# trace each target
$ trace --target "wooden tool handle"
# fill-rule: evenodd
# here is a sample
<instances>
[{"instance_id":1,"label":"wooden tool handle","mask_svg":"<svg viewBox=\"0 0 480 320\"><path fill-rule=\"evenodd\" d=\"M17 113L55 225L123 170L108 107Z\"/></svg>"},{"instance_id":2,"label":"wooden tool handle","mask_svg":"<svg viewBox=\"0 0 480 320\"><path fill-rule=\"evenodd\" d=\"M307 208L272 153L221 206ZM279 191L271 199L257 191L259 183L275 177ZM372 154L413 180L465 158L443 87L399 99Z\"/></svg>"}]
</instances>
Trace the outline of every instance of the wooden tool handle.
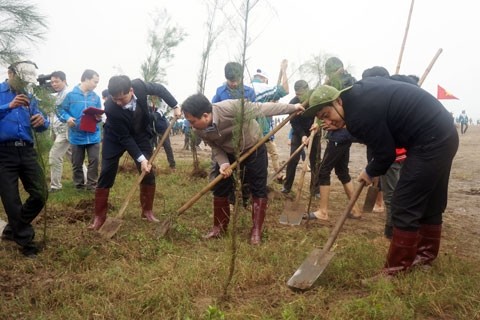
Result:
<instances>
[{"instance_id":1,"label":"wooden tool handle","mask_svg":"<svg viewBox=\"0 0 480 320\"><path fill-rule=\"evenodd\" d=\"M307 171L308 165L308 159L310 155L313 143L314 137L316 131L312 130L309 137L309 141L307 151L306 158L303 164L302 170L298 184L299 184L295 202L296 205L300 201L301 195L303 188L305 175Z\"/></svg>"},{"instance_id":2,"label":"wooden tool handle","mask_svg":"<svg viewBox=\"0 0 480 320\"><path fill-rule=\"evenodd\" d=\"M350 199L346 209L345 210L337 222L328 239L322 251L324 252L328 252L332 246L336 239L347 217L348 216L359 197L365 185L365 181L362 180L358 186Z\"/></svg>"},{"instance_id":3,"label":"wooden tool handle","mask_svg":"<svg viewBox=\"0 0 480 320\"><path fill-rule=\"evenodd\" d=\"M134 184L127 195L117 215L117 218L122 218L131 199L147 172L143 171L137 178ZM171 130L177 119L177 117L173 116L168 127L164 133L154 152L148 161L148 164L152 164L162 147Z\"/></svg>"},{"instance_id":4,"label":"wooden tool handle","mask_svg":"<svg viewBox=\"0 0 480 320\"><path fill-rule=\"evenodd\" d=\"M286 118L271 131L258 141L254 146L249 149L243 154L235 162L231 164L230 168L233 170L243 161L255 151L263 144L268 141L268 139L278 131L293 118L298 115L296 111ZM195 195L181 207L177 211L178 216L184 213L188 209L199 199L206 193L210 190L220 181L225 177L221 174L220 174L200 191Z\"/></svg>"}]
</instances>

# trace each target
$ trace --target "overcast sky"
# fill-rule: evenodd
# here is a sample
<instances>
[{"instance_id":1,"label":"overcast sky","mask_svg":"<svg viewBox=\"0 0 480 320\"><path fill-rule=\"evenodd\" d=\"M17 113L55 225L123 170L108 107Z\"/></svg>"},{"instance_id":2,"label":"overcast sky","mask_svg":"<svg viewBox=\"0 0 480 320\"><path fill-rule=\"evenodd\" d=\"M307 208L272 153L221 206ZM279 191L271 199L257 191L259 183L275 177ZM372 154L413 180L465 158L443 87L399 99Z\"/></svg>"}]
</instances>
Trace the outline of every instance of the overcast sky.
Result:
<instances>
[{"instance_id":1,"label":"overcast sky","mask_svg":"<svg viewBox=\"0 0 480 320\"><path fill-rule=\"evenodd\" d=\"M148 0L124 1L104 0L100 1L84 0L80 2L38 0L33 2L47 18L49 29L46 42L39 43L29 58L38 64L40 73L46 74L56 70L65 70L70 85L77 84L84 69L95 69L100 75L99 93L107 87L108 79L113 75L122 73L134 78L140 76L140 65L148 56L147 36L154 10L166 8L174 23L183 28L189 36L174 50L175 56L167 68L167 86L180 103L196 90L196 84L205 34L206 8L202 0ZM290 87L301 76L294 70L315 54L328 54L340 57L353 75L359 80L363 70L374 65L383 65L393 74L396 68L407 21L411 0L338 0L334 1L312 0L263 0L252 12L249 34L252 42L247 51L247 69L252 73L258 68L263 68L275 82L282 58L289 59ZM480 106L476 78L480 73L478 32L480 27L475 1L417 0L414 7L400 73L422 75L439 49L444 49L422 86L435 96L438 84L460 99L440 101L457 116L463 108L475 119L480 119ZM240 35L226 27L211 58L209 75L205 94L211 99L216 89L224 81L223 70L225 63L239 57ZM239 16L233 15L229 25L238 26L240 22ZM232 13L232 4L242 0L232 0L225 10Z\"/></svg>"}]
</instances>

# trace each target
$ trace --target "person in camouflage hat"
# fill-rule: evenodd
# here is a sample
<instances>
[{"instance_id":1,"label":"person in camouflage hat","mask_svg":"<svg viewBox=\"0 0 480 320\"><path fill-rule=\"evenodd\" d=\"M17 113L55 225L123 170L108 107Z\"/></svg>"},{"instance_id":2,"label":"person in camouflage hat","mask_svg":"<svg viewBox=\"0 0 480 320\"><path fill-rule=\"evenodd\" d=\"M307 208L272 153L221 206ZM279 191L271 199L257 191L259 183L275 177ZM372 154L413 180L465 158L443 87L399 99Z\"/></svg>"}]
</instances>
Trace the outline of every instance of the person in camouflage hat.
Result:
<instances>
[{"instance_id":1,"label":"person in camouflage hat","mask_svg":"<svg viewBox=\"0 0 480 320\"><path fill-rule=\"evenodd\" d=\"M392 217L394 228L391 243L381 275L395 275L417 265L430 265L438 254L441 240L442 216L447 204L448 184L452 162L458 148L458 135L450 114L440 102L428 92L412 84L379 77L369 77L357 82L352 86L341 90L328 86L319 86L309 99L310 107L303 115L320 118L328 125L339 127L346 125L350 134L373 149L373 157L357 179L369 186L374 178L384 174L396 158L395 147L402 147L408 150L406 158L391 203Z\"/></svg>"}]
</instances>

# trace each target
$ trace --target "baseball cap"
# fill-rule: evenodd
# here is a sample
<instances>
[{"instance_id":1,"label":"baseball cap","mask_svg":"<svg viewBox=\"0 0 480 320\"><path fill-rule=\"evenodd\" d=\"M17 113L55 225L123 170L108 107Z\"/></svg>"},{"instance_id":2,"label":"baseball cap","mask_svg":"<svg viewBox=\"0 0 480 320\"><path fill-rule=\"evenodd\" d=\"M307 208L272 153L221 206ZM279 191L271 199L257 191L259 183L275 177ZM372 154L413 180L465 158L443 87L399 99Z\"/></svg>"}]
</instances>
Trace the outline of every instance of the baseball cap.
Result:
<instances>
[{"instance_id":1,"label":"baseball cap","mask_svg":"<svg viewBox=\"0 0 480 320\"><path fill-rule=\"evenodd\" d=\"M35 71L39 68L37 66L34 62L30 61L21 61L11 64L8 68L8 69L13 71L21 80L27 83L37 84L37 71Z\"/></svg>"},{"instance_id":2,"label":"baseball cap","mask_svg":"<svg viewBox=\"0 0 480 320\"><path fill-rule=\"evenodd\" d=\"M343 89L342 90L338 90L334 87L326 85L321 85L311 93L309 101L309 106L302 115L305 117L314 117L318 111L319 111L324 107L328 105L339 97L341 93L351 88L351 86Z\"/></svg>"},{"instance_id":3,"label":"baseball cap","mask_svg":"<svg viewBox=\"0 0 480 320\"><path fill-rule=\"evenodd\" d=\"M255 75L253 76L260 76L266 78L268 81L268 77L269 78L267 73L264 71L261 70L263 69L257 69Z\"/></svg>"}]
</instances>

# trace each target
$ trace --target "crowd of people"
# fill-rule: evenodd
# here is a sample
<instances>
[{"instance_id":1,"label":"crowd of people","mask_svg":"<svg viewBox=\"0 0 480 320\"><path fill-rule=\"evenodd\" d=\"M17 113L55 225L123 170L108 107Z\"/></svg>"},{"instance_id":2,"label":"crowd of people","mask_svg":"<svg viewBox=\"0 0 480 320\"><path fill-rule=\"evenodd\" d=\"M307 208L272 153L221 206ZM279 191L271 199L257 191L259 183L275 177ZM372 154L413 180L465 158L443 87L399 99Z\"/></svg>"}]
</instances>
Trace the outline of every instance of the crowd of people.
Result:
<instances>
[{"instance_id":1,"label":"crowd of people","mask_svg":"<svg viewBox=\"0 0 480 320\"><path fill-rule=\"evenodd\" d=\"M269 160L285 195L292 192L296 169L301 157L301 152L290 158L285 175L280 173L279 157L272 130L276 123L272 116L295 113L291 121L290 151L292 155L299 147L308 145L313 138L308 156L311 170L310 192L320 201L316 210L303 214L306 220L328 220L328 202L330 190L330 176L333 168L349 199L353 194L353 180L369 185L380 179L386 211L385 236L391 241L382 275L394 275L418 265L431 264L438 254L441 238L442 218L447 202L447 192L450 170L458 145L458 134L449 112L432 96L417 85L415 77L389 74L383 67L367 68L359 81L348 73L340 59L333 57L325 62L325 82L312 90L306 80L299 80L294 83L295 97L286 104L278 101L289 93L286 59L281 62L278 82L269 84L269 75L262 69L257 69L250 86L244 83L244 67L236 62L228 62L224 68L226 82L218 87L212 100L200 93L193 94L180 104L164 85L120 75L111 77L101 97L94 92L99 82L99 73L89 69L84 71L78 85L68 88L66 74L59 70L50 74L50 84L55 93L55 108L51 115L42 114L37 100L27 88L36 83L36 64L23 60L8 67L8 79L0 85L0 174L7 182L0 185L0 194L8 220L1 239L14 241L26 257L34 257L38 254L32 222L46 204L48 192L62 192L62 176L65 156L72 164L72 181L76 189L94 192L94 210L90 230L99 230L107 219L109 194L117 176L120 158L127 152L134 161L139 174L144 173L140 186L141 218L154 223L159 221L154 214L154 202L156 191L155 173L150 162L159 135L163 134L170 121L154 103L153 96L170 108L174 119L185 118L174 131L183 131L185 138L183 149L200 146L202 141L211 148L211 179L224 176L213 188L213 227L203 238L211 240L224 236L228 231L232 203L236 203L234 191L237 185L241 186L244 207L251 206L252 222L250 245L260 245L263 240L263 228L268 206L267 187ZM43 169L37 163L34 134L47 130L51 126L55 138L49 154L50 188L46 187ZM352 143L367 144L367 165L357 178L352 178L349 171L349 154ZM170 140L166 139L163 145L172 173L176 167ZM236 181L231 165L243 154L249 152L248 156L239 166L241 181ZM355 205L348 217L356 220L362 217L361 209ZM23 203L19 195L19 180L29 196ZM266 135L270 136L264 144L257 143ZM466 133L468 126L462 123L461 134ZM243 111L243 123L239 125L237 119ZM321 142L327 141L322 155Z\"/></svg>"}]
</instances>

